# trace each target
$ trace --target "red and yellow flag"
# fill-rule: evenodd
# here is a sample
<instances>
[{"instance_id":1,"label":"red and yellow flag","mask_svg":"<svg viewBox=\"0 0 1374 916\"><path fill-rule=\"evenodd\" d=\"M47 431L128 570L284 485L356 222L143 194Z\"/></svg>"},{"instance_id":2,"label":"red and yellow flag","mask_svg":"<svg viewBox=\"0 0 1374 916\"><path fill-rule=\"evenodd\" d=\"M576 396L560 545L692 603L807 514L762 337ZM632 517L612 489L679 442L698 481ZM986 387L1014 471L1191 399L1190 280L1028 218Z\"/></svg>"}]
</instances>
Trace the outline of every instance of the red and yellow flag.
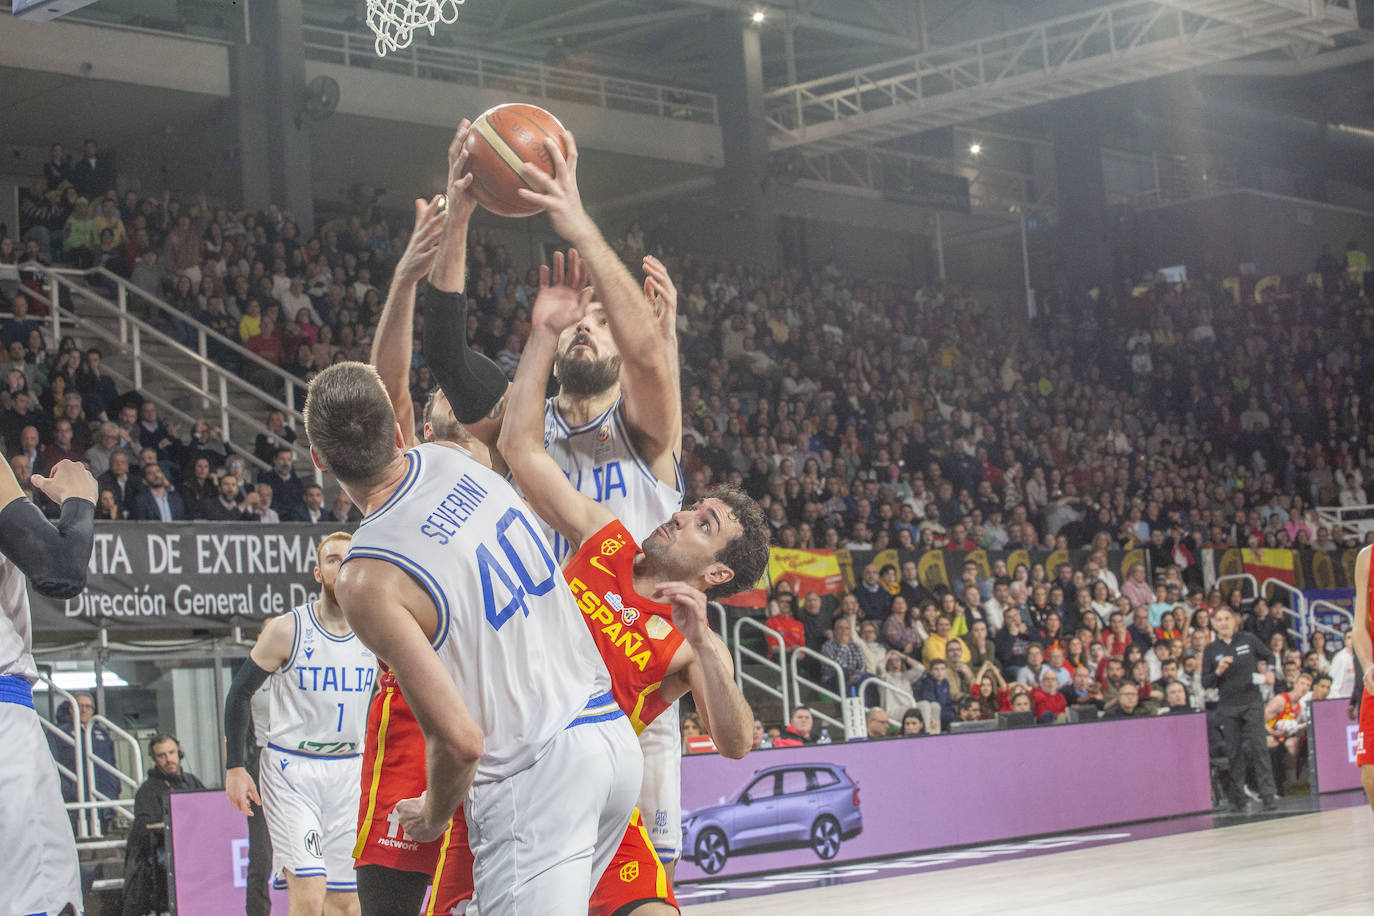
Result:
<instances>
[{"instance_id":1,"label":"red and yellow flag","mask_svg":"<svg viewBox=\"0 0 1374 916\"><path fill-rule=\"evenodd\" d=\"M830 551L815 551L774 548L770 551L769 576L774 584L783 579L789 580L795 594L800 595L813 591L821 595L830 594L844 589L844 582L836 555Z\"/></svg>"},{"instance_id":2,"label":"red and yellow flag","mask_svg":"<svg viewBox=\"0 0 1374 916\"><path fill-rule=\"evenodd\" d=\"M1294 554L1292 550L1267 548L1247 549L1241 551L1245 573L1251 574L1260 582L1272 578L1291 585L1295 585Z\"/></svg>"}]
</instances>

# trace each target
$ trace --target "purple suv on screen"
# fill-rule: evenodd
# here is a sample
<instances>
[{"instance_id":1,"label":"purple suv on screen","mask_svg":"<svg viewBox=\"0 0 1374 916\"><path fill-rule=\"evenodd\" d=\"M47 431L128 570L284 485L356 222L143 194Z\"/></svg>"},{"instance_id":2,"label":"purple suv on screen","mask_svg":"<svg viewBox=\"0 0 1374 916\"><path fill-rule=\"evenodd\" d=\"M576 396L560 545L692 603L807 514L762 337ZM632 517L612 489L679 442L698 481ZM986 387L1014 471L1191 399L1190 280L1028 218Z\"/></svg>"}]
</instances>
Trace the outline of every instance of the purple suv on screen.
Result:
<instances>
[{"instance_id":1,"label":"purple suv on screen","mask_svg":"<svg viewBox=\"0 0 1374 916\"><path fill-rule=\"evenodd\" d=\"M862 829L859 788L842 766L825 763L801 763L759 769L732 801L722 798L721 803L683 814L683 855L708 874L719 873L731 855L807 845L824 861L836 857L842 840L858 835Z\"/></svg>"}]
</instances>

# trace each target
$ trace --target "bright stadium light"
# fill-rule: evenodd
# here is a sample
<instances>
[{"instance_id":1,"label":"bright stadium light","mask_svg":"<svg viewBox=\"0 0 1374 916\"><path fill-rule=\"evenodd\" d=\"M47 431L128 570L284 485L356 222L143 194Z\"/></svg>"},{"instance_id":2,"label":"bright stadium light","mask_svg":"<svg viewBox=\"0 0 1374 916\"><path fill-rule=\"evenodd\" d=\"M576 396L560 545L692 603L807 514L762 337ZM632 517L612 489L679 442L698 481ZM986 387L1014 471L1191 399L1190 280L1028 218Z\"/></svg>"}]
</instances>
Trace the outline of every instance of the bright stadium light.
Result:
<instances>
[{"instance_id":1,"label":"bright stadium light","mask_svg":"<svg viewBox=\"0 0 1374 916\"><path fill-rule=\"evenodd\" d=\"M975 142L970 145L969 150L970 154L976 156L980 154L982 150L981 144L976 142Z\"/></svg>"},{"instance_id":2,"label":"bright stadium light","mask_svg":"<svg viewBox=\"0 0 1374 916\"><path fill-rule=\"evenodd\" d=\"M766 16L765 11L761 9L757 9L752 13L751 20L756 25L762 24L765 20Z\"/></svg>"}]
</instances>

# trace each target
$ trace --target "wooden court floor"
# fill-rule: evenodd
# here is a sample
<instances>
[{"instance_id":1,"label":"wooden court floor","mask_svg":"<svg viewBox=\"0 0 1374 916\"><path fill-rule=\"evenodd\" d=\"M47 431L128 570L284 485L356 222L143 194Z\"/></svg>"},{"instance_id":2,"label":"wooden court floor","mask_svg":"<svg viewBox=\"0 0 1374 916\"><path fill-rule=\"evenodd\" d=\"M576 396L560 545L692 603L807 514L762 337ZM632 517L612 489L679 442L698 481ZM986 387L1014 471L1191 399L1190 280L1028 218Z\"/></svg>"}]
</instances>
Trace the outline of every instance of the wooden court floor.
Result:
<instances>
[{"instance_id":1,"label":"wooden court floor","mask_svg":"<svg viewBox=\"0 0 1374 916\"><path fill-rule=\"evenodd\" d=\"M921 874L859 882L686 907L686 916L860 916L915 913L1004 914L1151 914L1284 914L1374 914L1374 815L1367 806L1360 805L1315 813Z\"/></svg>"}]
</instances>

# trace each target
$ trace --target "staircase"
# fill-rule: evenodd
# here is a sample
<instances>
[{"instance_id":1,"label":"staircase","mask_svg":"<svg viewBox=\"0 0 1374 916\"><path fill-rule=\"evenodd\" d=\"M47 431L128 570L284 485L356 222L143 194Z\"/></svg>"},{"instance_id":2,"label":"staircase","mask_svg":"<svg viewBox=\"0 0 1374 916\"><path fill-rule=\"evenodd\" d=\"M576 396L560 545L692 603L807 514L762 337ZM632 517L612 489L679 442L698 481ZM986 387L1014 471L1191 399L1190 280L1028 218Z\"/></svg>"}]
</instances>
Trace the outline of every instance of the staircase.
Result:
<instances>
[{"instance_id":1,"label":"staircase","mask_svg":"<svg viewBox=\"0 0 1374 916\"><path fill-rule=\"evenodd\" d=\"M103 365L122 390L134 389L156 404L165 419L180 426L184 436L198 418L222 429L224 439L248 463L262 470L270 467L252 454L256 435L267 431L266 419L274 409L283 412L288 426L303 432L303 417L295 405L303 400L305 383L241 346L103 268L86 271L25 264L25 268L43 274L44 292L33 297L48 304L52 344L72 333L83 347L96 346L103 352ZM322 472L315 468L306 447L300 443L292 445L297 473L323 485ZM245 379L238 367L252 370L256 379L275 389L271 392ZM179 325L181 339L194 341L194 347L181 342L175 332Z\"/></svg>"}]
</instances>

